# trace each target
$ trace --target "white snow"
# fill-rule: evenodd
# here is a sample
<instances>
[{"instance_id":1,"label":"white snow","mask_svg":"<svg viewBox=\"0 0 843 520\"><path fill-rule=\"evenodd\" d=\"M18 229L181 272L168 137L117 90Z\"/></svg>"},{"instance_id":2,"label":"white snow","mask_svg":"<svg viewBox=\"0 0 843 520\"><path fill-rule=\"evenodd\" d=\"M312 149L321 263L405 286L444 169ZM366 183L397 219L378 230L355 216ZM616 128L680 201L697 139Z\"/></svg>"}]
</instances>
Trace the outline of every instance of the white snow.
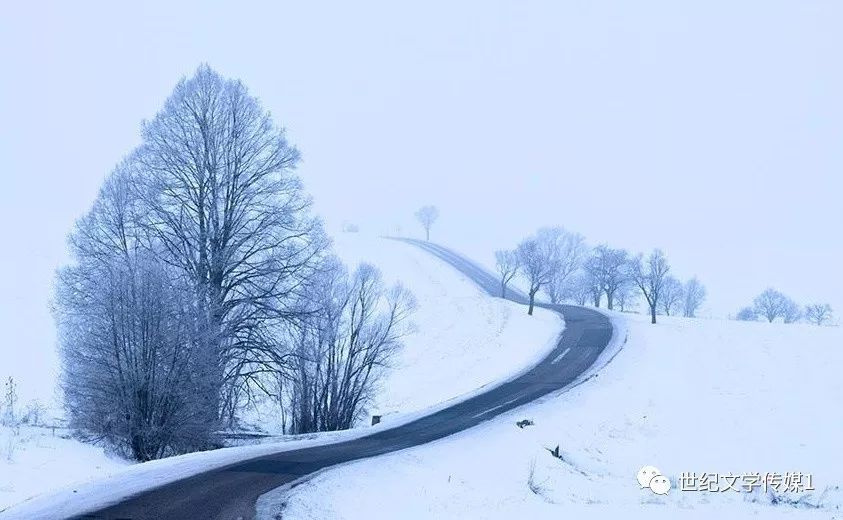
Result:
<instances>
[{"instance_id":1,"label":"white snow","mask_svg":"<svg viewBox=\"0 0 843 520\"><path fill-rule=\"evenodd\" d=\"M70 438L67 430L27 426L15 428L0 426L0 509L47 489L61 486L69 482L89 479L124 467L128 463L119 458L107 456L101 448L79 442Z\"/></svg>"},{"instance_id":2,"label":"white snow","mask_svg":"<svg viewBox=\"0 0 843 520\"><path fill-rule=\"evenodd\" d=\"M485 386L508 379L531 366L552 348L563 325L561 319L553 313L538 309L535 316L528 317L521 306L485 295L470 281L435 257L407 244L356 234L343 234L336 241L336 251L351 267L362 260L381 268L387 284L399 281L413 292L418 304L414 317L415 331L406 338L404 348L383 380L372 412L386 415L379 429L401 424L478 392ZM0 511L11 504L19 503L0 515L4 518L38 518L48 516L71 516L105 505L154 485L159 485L238 461L266 454L365 435L372 431L363 421L360 428L342 432L271 439L271 443L198 453L121 468L126 462L106 457L101 449L70 439L54 439L38 435L25 442L27 456L18 456L8 471L0 460ZM271 417L265 416L262 426L272 431ZM20 503L23 499L40 494L39 499ZM50 476L43 477L46 468Z\"/></svg>"},{"instance_id":3,"label":"white snow","mask_svg":"<svg viewBox=\"0 0 843 520\"><path fill-rule=\"evenodd\" d=\"M282 517L295 520L340 520L384 518L490 519L623 518L840 518L842 505L843 466L839 444L843 434L843 382L843 334L839 328L674 318L663 318L653 327L643 315L614 315L614 321L625 320L629 339L618 355L595 376L576 388L521 408L471 430L431 444L329 470L287 493ZM804 505L772 504L772 496L758 493L680 491L676 487L683 472L734 474L796 471L813 474L814 493L783 494L784 499L803 499ZM639 488L634 476L643 465L655 465L675 486L665 498ZM536 426L519 429L513 424L521 418L532 418ZM548 451L558 445L563 460L553 458Z\"/></svg>"},{"instance_id":4,"label":"white snow","mask_svg":"<svg viewBox=\"0 0 843 520\"><path fill-rule=\"evenodd\" d=\"M446 400L472 392L488 384L500 382L533 365L554 347L563 326L560 315L538 308L534 316L528 316L523 306L497 298L491 298L466 277L433 255L409 244L359 234L345 233L335 238L335 249L348 265L366 262L376 265L388 283L400 282L411 290L419 304L414 315L415 332L405 340L405 347L383 381L374 410L390 413L422 409Z\"/></svg>"}]
</instances>

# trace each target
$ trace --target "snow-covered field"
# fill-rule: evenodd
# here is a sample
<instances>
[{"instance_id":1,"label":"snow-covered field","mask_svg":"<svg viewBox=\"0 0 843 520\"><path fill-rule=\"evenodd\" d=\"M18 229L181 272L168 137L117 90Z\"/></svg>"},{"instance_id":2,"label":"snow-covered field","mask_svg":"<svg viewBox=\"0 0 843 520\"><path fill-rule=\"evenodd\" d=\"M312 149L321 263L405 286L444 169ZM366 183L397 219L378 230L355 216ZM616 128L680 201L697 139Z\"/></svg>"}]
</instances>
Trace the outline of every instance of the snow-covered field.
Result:
<instances>
[{"instance_id":1,"label":"snow-covered field","mask_svg":"<svg viewBox=\"0 0 843 520\"><path fill-rule=\"evenodd\" d=\"M486 296L469 281L435 257L406 244L358 234L342 234L336 240L336 252L352 267L362 260L380 267L387 284L399 281L413 292L418 304L413 320L416 331L406 338L404 348L382 381L372 412L385 415L381 428L408 420L427 409L434 408L447 401L476 392L480 387L508 378L529 366L553 346L563 324L556 314L540 310L530 319L519 305ZM120 469L126 462L106 456L101 449L75 441L32 432L16 436L0 437L8 441L15 456L9 460L0 460L0 509L34 495L59 489L51 502L58 507L78 506L77 495L89 496L92 504L102 503L114 497L137 491L145 485L158 484L243 458L367 433L365 420L358 431L283 439L283 444L245 447L191 455ZM270 431L276 428L272 415L265 412L259 425ZM105 485L82 482L109 475ZM19 510L22 516L35 510Z\"/></svg>"},{"instance_id":2,"label":"snow-covered field","mask_svg":"<svg viewBox=\"0 0 843 520\"><path fill-rule=\"evenodd\" d=\"M653 327L643 315L615 315L628 323L629 340L621 352L596 378L568 392L518 409L479 427L432 444L330 470L295 488L287 498L282 518L300 520L399 518L473 519L640 518L843 518L843 460L839 444L843 436L843 347L843 331L839 328L668 318ZM723 476L751 473L811 473L815 492L791 493L681 491L677 487L683 472L721 474L718 488L728 487ZM643 465L656 465L674 486L664 498L638 486L635 475ZM533 419L535 426L520 429L513 424L523 418ZM558 446L561 459L554 458L548 450Z\"/></svg>"},{"instance_id":3,"label":"snow-covered field","mask_svg":"<svg viewBox=\"0 0 843 520\"><path fill-rule=\"evenodd\" d=\"M118 457L109 457L98 447L82 443L68 437L67 432L61 429L54 431L49 428L22 426L16 429L0 426L0 510L8 505L25 499L44 490L63 485L69 482L89 479L122 468L128 464Z\"/></svg>"}]
</instances>

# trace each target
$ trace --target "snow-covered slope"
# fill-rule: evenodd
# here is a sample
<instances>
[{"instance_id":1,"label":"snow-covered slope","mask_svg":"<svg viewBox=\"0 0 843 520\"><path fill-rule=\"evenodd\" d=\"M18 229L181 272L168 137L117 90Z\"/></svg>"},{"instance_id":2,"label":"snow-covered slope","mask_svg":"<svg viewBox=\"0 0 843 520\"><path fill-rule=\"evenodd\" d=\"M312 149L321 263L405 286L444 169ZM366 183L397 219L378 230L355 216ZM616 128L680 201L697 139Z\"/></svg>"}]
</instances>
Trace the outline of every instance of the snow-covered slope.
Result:
<instances>
[{"instance_id":1,"label":"snow-covered slope","mask_svg":"<svg viewBox=\"0 0 843 520\"><path fill-rule=\"evenodd\" d=\"M16 429L0 426L0 511L6 506L48 489L64 485L69 482L88 479L123 467L128 463L119 458L107 456L101 448L82 443L67 437L66 431L47 428L24 426Z\"/></svg>"},{"instance_id":2,"label":"snow-covered slope","mask_svg":"<svg viewBox=\"0 0 843 520\"><path fill-rule=\"evenodd\" d=\"M418 410L473 391L485 385L503 380L534 364L554 346L563 326L558 314L539 309L533 317L527 316L523 306L497 298L491 298L463 275L432 255L405 243L353 233L337 235L334 246L340 257L350 266L366 261L379 267L387 283L399 282L411 290L419 304L413 317L415 332L406 338L404 348L381 384L375 410L386 413Z\"/></svg>"},{"instance_id":3,"label":"snow-covered slope","mask_svg":"<svg viewBox=\"0 0 843 520\"><path fill-rule=\"evenodd\" d=\"M292 490L282 517L299 520L401 518L471 519L546 518L777 518L782 517L841 518L843 471L839 442L843 437L843 378L843 334L840 328L668 318L653 327L643 315L615 315L628 322L628 342L618 356L596 378L568 392L518 409L485 425L430 445L347 465L325 473ZM803 472L813 474L813 493L764 493L681 491L677 488L682 472L730 474ZM639 487L635 475L643 465L654 465L672 481L673 487L665 498ZM513 424L522 417L534 420L535 426L519 429ZM547 449L560 448L561 459L553 458Z\"/></svg>"},{"instance_id":4,"label":"snow-covered slope","mask_svg":"<svg viewBox=\"0 0 843 520\"><path fill-rule=\"evenodd\" d=\"M380 267L387 283L400 282L413 292L418 304L413 320L416 331L406 338L404 348L382 381L372 412L385 414L383 427L412 417L444 402L475 392L485 385L507 378L529 366L553 346L563 324L556 314L541 310L529 318L521 306L487 296L461 275L434 257L406 244L358 234L342 234L336 241L336 251L351 268L362 260ZM47 492L62 486L69 486L54 497L54 504L73 509L76 489L90 498L93 504L106 502L111 498L143 489L145 485L174 480L222 463L230 463L244 457L365 434L365 427L357 431L283 439L283 445L252 447L190 455L118 470L123 463L105 456L102 450L73 440L34 436L22 444L16 444L17 453L12 461L0 460L0 509L35 494ZM112 474L109 480L80 487L74 483ZM260 425L273 430L272 417L264 411Z\"/></svg>"}]
</instances>

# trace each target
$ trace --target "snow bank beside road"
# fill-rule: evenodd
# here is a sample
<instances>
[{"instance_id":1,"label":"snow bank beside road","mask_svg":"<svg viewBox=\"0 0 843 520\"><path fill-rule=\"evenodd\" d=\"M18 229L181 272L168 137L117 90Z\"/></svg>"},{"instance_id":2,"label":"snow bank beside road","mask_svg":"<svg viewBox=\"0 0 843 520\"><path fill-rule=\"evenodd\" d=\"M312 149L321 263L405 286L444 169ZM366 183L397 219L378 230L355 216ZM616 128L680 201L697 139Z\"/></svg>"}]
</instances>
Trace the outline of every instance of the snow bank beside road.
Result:
<instances>
[{"instance_id":1,"label":"snow bank beside road","mask_svg":"<svg viewBox=\"0 0 843 520\"><path fill-rule=\"evenodd\" d=\"M560 518L565 517L666 519L681 518L825 518L841 516L843 473L838 454L843 431L843 413L839 405L843 387L839 375L843 370L843 331L839 328L666 318L652 327L645 316L623 315L628 320L629 340L620 354L596 377L566 393L513 411L481 426L439 442L331 470L295 488L288 497L282 516L296 520L325 519L429 518L446 519ZM655 465L677 485L682 472L732 474L799 471L812 474L815 492L780 497L803 500L801 505L772 504L776 497L759 493L670 491L665 498L639 488L634 476L643 465ZM531 418L536 426L520 429L514 426L515 420ZM547 450L560 446L561 460L553 458Z\"/></svg>"},{"instance_id":2,"label":"snow bank beside road","mask_svg":"<svg viewBox=\"0 0 843 520\"><path fill-rule=\"evenodd\" d=\"M60 429L54 433L51 429L25 426L15 429L0 426L0 510L11 504L18 502L44 490L61 486L68 482L89 479L124 467L128 463L118 458L107 456L101 448L79 442L73 439L61 437L68 432Z\"/></svg>"}]
</instances>

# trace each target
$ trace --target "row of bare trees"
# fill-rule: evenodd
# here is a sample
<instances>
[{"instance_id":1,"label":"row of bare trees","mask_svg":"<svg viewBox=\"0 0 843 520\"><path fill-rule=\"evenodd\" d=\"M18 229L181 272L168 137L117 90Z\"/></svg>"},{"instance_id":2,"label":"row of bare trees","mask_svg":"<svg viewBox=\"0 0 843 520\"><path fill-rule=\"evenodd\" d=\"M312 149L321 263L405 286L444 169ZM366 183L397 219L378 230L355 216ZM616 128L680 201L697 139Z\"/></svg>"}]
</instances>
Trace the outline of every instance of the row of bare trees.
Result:
<instances>
[{"instance_id":1,"label":"row of bare trees","mask_svg":"<svg viewBox=\"0 0 843 520\"><path fill-rule=\"evenodd\" d=\"M648 254L633 255L623 249L616 249L604 244L589 248L582 236L559 227L541 228L533 235L525 239L515 249L495 251L495 259L501 285L501 295L506 296L508 287L517 276L523 280L529 299L528 313L532 315L537 294L542 290L553 304L569 301L579 305L589 304L599 308L604 300L608 309L631 310L639 299L645 302L653 324L657 322L657 315L695 317L707 296L705 287L695 276L683 282L671 275L669 262L663 252L657 249ZM767 289L755 298L752 305L742 309L735 317L740 320L763 320L791 323L803 320L820 326L833 322L833 310L829 304L817 303L802 307L776 289Z\"/></svg>"},{"instance_id":2,"label":"row of bare trees","mask_svg":"<svg viewBox=\"0 0 843 520\"><path fill-rule=\"evenodd\" d=\"M142 142L108 177L89 213L79 220L69 239L73 262L59 271L55 305L63 364L63 389L72 426L81 434L106 441L140 461L215 446L214 431L234 425L239 409L258 392L285 385L274 394L288 411L306 402L317 421L295 420L295 431L344 427L360 412L377 373L400 343L409 306L405 292L380 290L380 274L365 266L350 278L330 253L329 244L294 171L300 154L240 81L226 80L205 65L191 78L181 81L155 118L143 125ZM319 401L310 400L304 389L311 388L310 372L301 367L317 364Z\"/></svg>"},{"instance_id":3,"label":"row of bare trees","mask_svg":"<svg viewBox=\"0 0 843 520\"><path fill-rule=\"evenodd\" d=\"M753 301L752 305L743 308L736 314L735 318L744 321L750 321L765 320L771 323L779 319L784 323L795 323L803 319L809 323L817 325L826 325L833 321L833 310L830 304L824 303L810 304L802 307L791 298L773 288L768 288L758 295Z\"/></svg>"},{"instance_id":4,"label":"row of bare trees","mask_svg":"<svg viewBox=\"0 0 843 520\"><path fill-rule=\"evenodd\" d=\"M524 280L529 299L528 313L532 315L537 293L544 291L553 304L569 301L582 305L589 303L599 308L604 298L609 309L625 310L634 303L637 292L647 304L652 323L656 323L657 314L669 315L679 313L689 317L694 316L706 297L705 287L694 277L683 284L669 274L670 266L662 250L655 250L648 255L632 255L626 250L600 245L590 249L583 236L560 227L541 229L511 250L496 251L496 263L501 282L502 295L506 294L508 284L518 275Z\"/></svg>"}]
</instances>

